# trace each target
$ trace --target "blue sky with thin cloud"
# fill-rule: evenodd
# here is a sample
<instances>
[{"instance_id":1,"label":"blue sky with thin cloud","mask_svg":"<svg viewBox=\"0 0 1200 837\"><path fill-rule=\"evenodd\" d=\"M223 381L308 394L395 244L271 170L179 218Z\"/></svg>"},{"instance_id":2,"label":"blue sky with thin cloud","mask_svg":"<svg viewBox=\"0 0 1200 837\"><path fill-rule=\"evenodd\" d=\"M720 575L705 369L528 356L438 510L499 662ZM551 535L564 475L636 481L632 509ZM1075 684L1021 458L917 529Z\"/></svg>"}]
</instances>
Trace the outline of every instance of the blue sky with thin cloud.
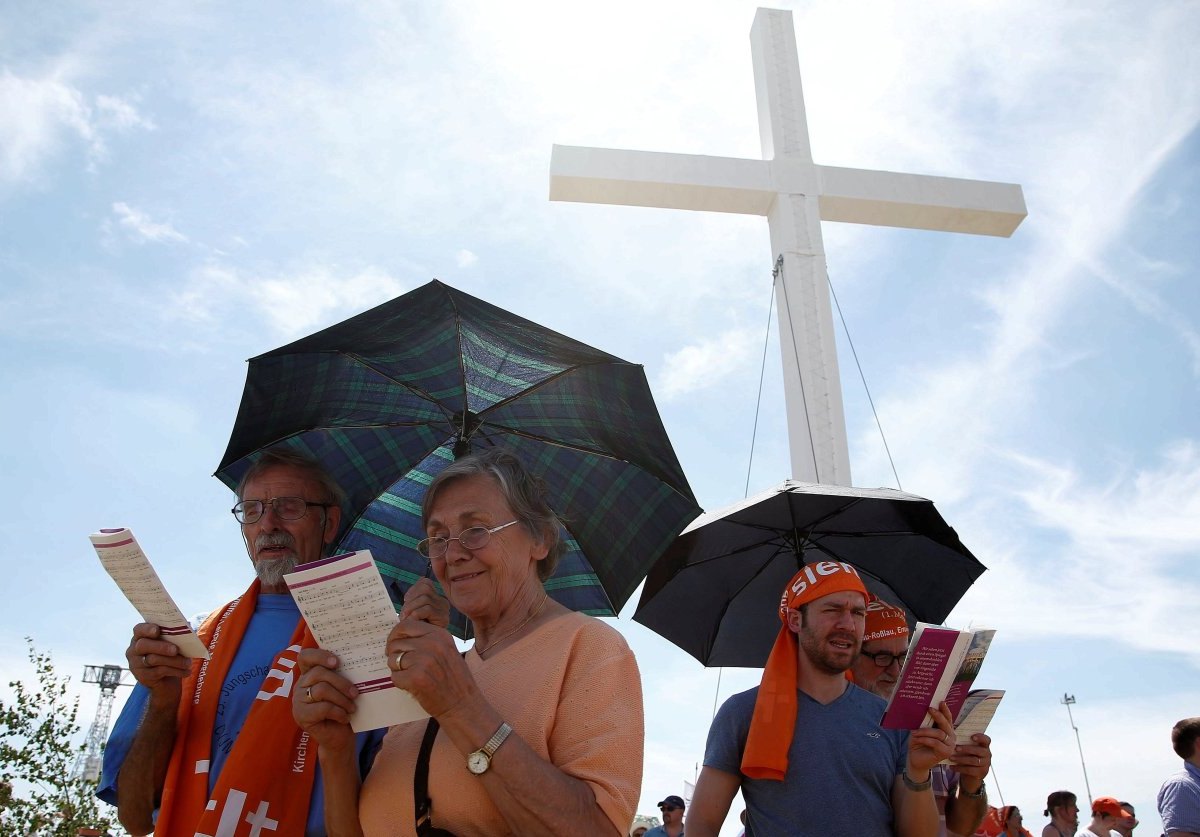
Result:
<instances>
[{"instance_id":1,"label":"blue sky with thin cloud","mask_svg":"<svg viewBox=\"0 0 1200 837\"><path fill-rule=\"evenodd\" d=\"M760 152L748 37L752 2L359 4L214 3L15 2L0 15L0 334L7 592L0 628L4 681L28 674L22 637L30 636L77 680L83 665L120 662L135 615L98 566L86 536L102 526L130 525L187 612L203 611L239 593L250 578L226 489L210 476L224 450L244 381L245 359L437 279L646 367L677 452L704 508L720 508L789 477L777 328L772 321L760 408L758 392L773 263L763 218L548 202L548 168L552 143L758 158ZM988 570L948 621L999 629L979 682L1009 691L993 725L998 789L1040 829L1046 793L1064 786L1086 796L1076 741L1059 698L1072 692L1092 792L1133 801L1151 835L1157 786L1179 763L1169 749L1169 726L1200 710L1196 556L1200 553L1200 250L1195 233L1200 166L1200 7L1193 3L792 3L814 157L817 163L1022 183L1030 215L1011 240L825 224L829 272L905 490L931 498ZM617 622L643 668L647 732L642 812L695 775L714 701L757 682L753 671L712 672L630 620L631 606ZM860 486L895 484L841 327L839 342L853 473ZM89 716L97 692L80 689Z\"/></svg>"}]
</instances>

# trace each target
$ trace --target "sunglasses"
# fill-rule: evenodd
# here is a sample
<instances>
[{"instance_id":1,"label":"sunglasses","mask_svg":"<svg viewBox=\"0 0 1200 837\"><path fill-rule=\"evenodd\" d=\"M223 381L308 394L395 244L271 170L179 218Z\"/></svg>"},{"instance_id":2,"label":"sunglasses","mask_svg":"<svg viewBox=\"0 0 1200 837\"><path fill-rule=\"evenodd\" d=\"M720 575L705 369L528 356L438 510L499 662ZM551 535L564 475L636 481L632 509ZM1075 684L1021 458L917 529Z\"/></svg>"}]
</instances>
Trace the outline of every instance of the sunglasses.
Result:
<instances>
[{"instance_id":1,"label":"sunglasses","mask_svg":"<svg viewBox=\"0 0 1200 837\"><path fill-rule=\"evenodd\" d=\"M666 812L680 810L679 806L669 805L663 805L665 806L660 806L660 810Z\"/></svg>"}]
</instances>

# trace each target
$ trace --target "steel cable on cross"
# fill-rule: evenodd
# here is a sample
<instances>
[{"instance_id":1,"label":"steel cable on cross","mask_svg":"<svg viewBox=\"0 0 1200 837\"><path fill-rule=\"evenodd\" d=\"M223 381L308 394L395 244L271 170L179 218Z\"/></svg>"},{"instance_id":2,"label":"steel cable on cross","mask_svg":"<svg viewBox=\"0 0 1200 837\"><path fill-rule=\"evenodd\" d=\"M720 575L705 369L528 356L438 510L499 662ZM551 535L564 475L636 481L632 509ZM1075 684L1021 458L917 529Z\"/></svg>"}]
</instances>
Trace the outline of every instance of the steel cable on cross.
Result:
<instances>
[{"instance_id":1,"label":"steel cable on cross","mask_svg":"<svg viewBox=\"0 0 1200 837\"><path fill-rule=\"evenodd\" d=\"M756 407L753 422L743 499L748 498L765 377L766 360L769 348L769 335L772 316L774 312L775 288L778 283L786 296L786 281L780 281L784 270L783 256L779 254L773 266L771 290L769 298L762 357L760 364L760 376L756 399ZM826 274L828 287L848 342L893 474L898 489L903 490L893 458L851 334L831 279L827 269ZM723 667L718 667L718 678L715 691L712 715L714 719L718 708L719 693ZM806 398L801 377L801 390L802 402ZM810 445L814 445L810 427L809 432ZM797 349L793 339L793 353Z\"/></svg>"}]
</instances>

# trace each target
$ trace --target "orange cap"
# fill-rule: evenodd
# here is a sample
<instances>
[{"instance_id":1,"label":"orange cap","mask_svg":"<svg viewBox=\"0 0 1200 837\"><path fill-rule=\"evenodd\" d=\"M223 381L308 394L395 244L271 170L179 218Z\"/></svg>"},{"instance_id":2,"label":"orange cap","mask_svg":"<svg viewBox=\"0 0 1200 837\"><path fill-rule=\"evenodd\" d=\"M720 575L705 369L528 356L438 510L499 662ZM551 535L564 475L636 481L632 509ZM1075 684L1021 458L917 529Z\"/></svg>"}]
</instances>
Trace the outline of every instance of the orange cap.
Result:
<instances>
[{"instance_id":1,"label":"orange cap","mask_svg":"<svg viewBox=\"0 0 1200 837\"><path fill-rule=\"evenodd\" d=\"M896 637L909 636L909 630L904 611L897 607L881 600L871 594L868 601L863 641L868 641Z\"/></svg>"},{"instance_id":2,"label":"orange cap","mask_svg":"<svg viewBox=\"0 0 1200 837\"><path fill-rule=\"evenodd\" d=\"M1106 814L1115 817L1129 818L1134 815L1126 810L1115 797L1096 797L1092 803L1092 809L1093 815L1098 814Z\"/></svg>"}]
</instances>

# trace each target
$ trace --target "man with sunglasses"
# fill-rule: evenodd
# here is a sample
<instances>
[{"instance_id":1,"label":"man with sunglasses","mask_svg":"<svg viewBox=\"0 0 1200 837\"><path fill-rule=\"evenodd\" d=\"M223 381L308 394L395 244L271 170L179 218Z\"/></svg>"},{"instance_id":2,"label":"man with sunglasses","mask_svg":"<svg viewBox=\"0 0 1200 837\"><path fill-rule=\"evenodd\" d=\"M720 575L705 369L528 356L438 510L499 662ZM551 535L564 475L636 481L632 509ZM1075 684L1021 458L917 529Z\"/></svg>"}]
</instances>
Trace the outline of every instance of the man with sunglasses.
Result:
<instances>
[{"instance_id":1,"label":"man with sunglasses","mask_svg":"<svg viewBox=\"0 0 1200 837\"><path fill-rule=\"evenodd\" d=\"M670 795L657 804L663 816L663 824L653 828L646 832L645 837L684 837L684 826L683 821L685 806L681 797L677 795Z\"/></svg>"},{"instance_id":2,"label":"man with sunglasses","mask_svg":"<svg viewBox=\"0 0 1200 837\"><path fill-rule=\"evenodd\" d=\"M968 743L958 744L951 760L953 767L940 764L931 769L931 779L940 817L939 837L955 837L974 834L987 812L987 800L984 779L990 767L990 737L980 734ZM909 639L909 630L903 610L872 596L867 606L863 640L859 656L846 677L857 685L889 701L895 688L906 656Z\"/></svg>"},{"instance_id":3,"label":"man with sunglasses","mask_svg":"<svg viewBox=\"0 0 1200 837\"><path fill-rule=\"evenodd\" d=\"M242 596L211 614L199 631L211 657L206 661L185 658L154 624L136 624L125 658L138 683L115 726L106 749L98 796L117 805L120 822L131 834L229 834L244 821L254 834L324 835L323 788L314 747L294 722L291 707L299 649L315 645L283 578L297 567L320 559L338 534L344 494L332 477L315 460L283 448L264 452L247 471L237 489L238 502L232 507L257 578ZM414 585L406 597L405 615L446 626L449 607L427 580ZM365 773L383 731L357 736L360 769Z\"/></svg>"}]
</instances>

